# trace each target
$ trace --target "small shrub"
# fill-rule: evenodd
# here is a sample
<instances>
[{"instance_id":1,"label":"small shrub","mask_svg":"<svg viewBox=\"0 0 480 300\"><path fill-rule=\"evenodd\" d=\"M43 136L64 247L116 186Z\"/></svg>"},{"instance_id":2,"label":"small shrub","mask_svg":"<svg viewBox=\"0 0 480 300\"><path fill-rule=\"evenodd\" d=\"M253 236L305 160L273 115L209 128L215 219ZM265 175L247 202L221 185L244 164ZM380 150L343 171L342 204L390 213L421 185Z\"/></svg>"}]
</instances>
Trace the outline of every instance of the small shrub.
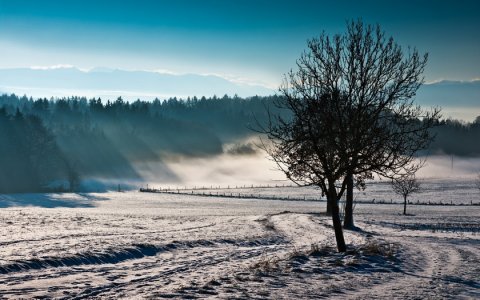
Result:
<instances>
[{"instance_id":1,"label":"small shrub","mask_svg":"<svg viewBox=\"0 0 480 300\"><path fill-rule=\"evenodd\" d=\"M329 246L325 245L321 247L317 244L312 243L311 246L310 250L307 252L308 256L324 256L329 254L335 252L333 248Z\"/></svg>"},{"instance_id":2,"label":"small shrub","mask_svg":"<svg viewBox=\"0 0 480 300\"><path fill-rule=\"evenodd\" d=\"M377 255L391 258L394 257L395 253L397 252L397 248L394 244L380 241L368 241L367 243L361 246L358 250L364 254L369 255Z\"/></svg>"},{"instance_id":3,"label":"small shrub","mask_svg":"<svg viewBox=\"0 0 480 300\"><path fill-rule=\"evenodd\" d=\"M273 256L269 256L265 253L263 253L259 260L253 264L250 268L251 270L267 274L271 273L278 270L279 268L279 263L280 259L275 255Z\"/></svg>"},{"instance_id":4,"label":"small shrub","mask_svg":"<svg viewBox=\"0 0 480 300\"><path fill-rule=\"evenodd\" d=\"M257 221L263 225L266 230L271 231L275 231L276 229L274 224L269 217L267 218L265 218L257 220Z\"/></svg>"}]
</instances>

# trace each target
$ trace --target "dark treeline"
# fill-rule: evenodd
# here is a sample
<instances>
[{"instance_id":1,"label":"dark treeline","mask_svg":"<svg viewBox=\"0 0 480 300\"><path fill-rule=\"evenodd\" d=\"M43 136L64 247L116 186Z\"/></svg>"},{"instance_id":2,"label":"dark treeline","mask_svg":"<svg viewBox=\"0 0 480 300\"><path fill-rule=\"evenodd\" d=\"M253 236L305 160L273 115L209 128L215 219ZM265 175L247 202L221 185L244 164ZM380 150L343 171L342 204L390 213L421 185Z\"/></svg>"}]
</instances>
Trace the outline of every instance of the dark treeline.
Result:
<instances>
[{"instance_id":1,"label":"dark treeline","mask_svg":"<svg viewBox=\"0 0 480 300\"><path fill-rule=\"evenodd\" d=\"M57 99L35 99L13 95L1 95L0 101L0 192L22 192L43 190L47 187L67 190L76 188L80 178L94 177L115 178L141 178L135 167L135 163L161 162L165 155L198 156L213 156L223 153L225 143L236 144L228 153L240 155L256 153L251 146L240 142L255 133L251 128L268 120L267 108L275 110L274 102L278 96L242 98L226 96L222 97L177 99L127 102L121 99L103 102L99 98L91 99L76 97ZM437 138L428 151L431 155L441 153L451 155L480 156L480 118L474 123L466 124L453 120L444 120L435 130Z\"/></svg>"},{"instance_id":2,"label":"dark treeline","mask_svg":"<svg viewBox=\"0 0 480 300\"><path fill-rule=\"evenodd\" d=\"M51 131L46 128L38 117L30 115L24 115L18 112L13 115L7 114L5 108L0 108L0 192L21 192L27 190L41 190L44 184L56 179L68 176L67 172L69 168L68 164L59 148Z\"/></svg>"},{"instance_id":3,"label":"dark treeline","mask_svg":"<svg viewBox=\"0 0 480 300\"><path fill-rule=\"evenodd\" d=\"M428 151L434 154L441 154L461 156L476 157L480 156L480 115L471 123L466 123L456 120L449 119L440 121L440 125L432 129L436 136Z\"/></svg>"}]
</instances>

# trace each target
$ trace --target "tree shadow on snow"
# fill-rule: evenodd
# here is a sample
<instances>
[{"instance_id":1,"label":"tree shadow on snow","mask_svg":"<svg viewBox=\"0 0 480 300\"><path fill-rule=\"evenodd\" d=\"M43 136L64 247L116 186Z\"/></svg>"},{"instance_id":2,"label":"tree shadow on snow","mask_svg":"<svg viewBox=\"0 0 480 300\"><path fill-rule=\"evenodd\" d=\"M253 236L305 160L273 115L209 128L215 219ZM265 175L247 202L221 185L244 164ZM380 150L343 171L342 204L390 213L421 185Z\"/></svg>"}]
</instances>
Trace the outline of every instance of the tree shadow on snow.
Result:
<instances>
[{"instance_id":1,"label":"tree shadow on snow","mask_svg":"<svg viewBox=\"0 0 480 300\"><path fill-rule=\"evenodd\" d=\"M82 194L68 193L54 194L56 193L43 194L37 193L39 194L0 194L0 208L19 207L31 207L54 208L60 207L69 208L84 208L95 207L95 201L107 200L109 198L96 196L91 194Z\"/></svg>"}]
</instances>

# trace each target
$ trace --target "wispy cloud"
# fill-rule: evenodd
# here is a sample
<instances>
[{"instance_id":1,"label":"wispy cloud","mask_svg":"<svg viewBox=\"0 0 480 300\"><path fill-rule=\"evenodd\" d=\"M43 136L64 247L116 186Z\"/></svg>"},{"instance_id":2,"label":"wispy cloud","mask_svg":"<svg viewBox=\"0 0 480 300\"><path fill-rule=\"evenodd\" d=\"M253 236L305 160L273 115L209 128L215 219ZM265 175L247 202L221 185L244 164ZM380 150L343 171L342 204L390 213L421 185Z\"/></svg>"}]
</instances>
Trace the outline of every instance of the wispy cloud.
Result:
<instances>
[{"instance_id":1,"label":"wispy cloud","mask_svg":"<svg viewBox=\"0 0 480 300\"><path fill-rule=\"evenodd\" d=\"M76 68L75 66L67 64L56 64L58 65L44 66L31 66L30 69L39 70L48 70L61 69Z\"/></svg>"},{"instance_id":2,"label":"wispy cloud","mask_svg":"<svg viewBox=\"0 0 480 300\"><path fill-rule=\"evenodd\" d=\"M233 83L240 84L238 85L257 86L261 86L270 89L274 90L278 87L271 84L250 79L250 78L243 77L232 74L210 73L201 73L195 75L210 76L214 76L222 78Z\"/></svg>"},{"instance_id":3,"label":"wispy cloud","mask_svg":"<svg viewBox=\"0 0 480 300\"><path fill-rule=\"evenodd\" d=\"M184 75L184 74L177 72L166 69L156 69L152 71L149 72L153 72L161 74L178 75ZM144 71L149 71L147 70L141 70Z\"/></svg>"},{"instance_id":4,"label":"wispy cloud","mask_svg":"<svg viewBox=\"0 0 480 300\"><path fill-rule=\"evenodd\" d=\"M426 86L427 85L436 84L444 82L448 82L463 83L474 83L480 81L480 77L476 77L468 80L454 80L442 78L428 81L425 81Z\"/></svg>"}]
</instances>

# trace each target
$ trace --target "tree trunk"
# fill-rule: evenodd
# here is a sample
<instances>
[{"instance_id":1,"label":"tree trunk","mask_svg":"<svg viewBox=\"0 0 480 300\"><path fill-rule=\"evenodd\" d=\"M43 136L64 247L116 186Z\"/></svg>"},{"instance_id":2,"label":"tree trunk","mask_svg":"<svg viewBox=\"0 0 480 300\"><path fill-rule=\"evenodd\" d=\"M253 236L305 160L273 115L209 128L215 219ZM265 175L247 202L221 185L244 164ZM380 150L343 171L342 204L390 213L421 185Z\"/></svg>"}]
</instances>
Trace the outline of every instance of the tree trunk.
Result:
<instances>
[{"instance_id":1,"label":"tree trunk","mask_svg":"<svg viewBox=\"0 0 480 300\"><path fill-rule=\"evenodd\" d=\"M404 208L403 215L406 215L407 199L407 196L404 196Z\"/></svg>"},{"instance_id":2,"label":"tree trunk","mask_svg":"<svg viewBox=\"0 0 480 300\"><path fill-rule=\"evenodd\" d=\"M328 195L327 193L327 202L326 215L328 216L332 216L332 210L333 204L332 202L336 201L335 199L331 199Z\"/></svg>"},{"instance_id":3,"label":"tree trunk","mask_svg":"<svg viewBox=\"0 0 480 300\"><path fill-rule=\"evenodd\" d=\"M328 200L331 204L332 212L332 219L338 251L341 252L346 252L346 246L343 233L343 230L339 214L338 202L336 189L333 182L329 184Z\"/></svg>"},{"instance_id":4,"label":"tree trunk","mask_svg":"<svg viewBox=\"0 0 480 300\"><path fill-rule=\"evenodd\" d=\"M353 186L354 188L353 175L348 173L347 178L347 179L346 201L344 219L344 228L351 229L355 228L354 227L353 212Z\"/></svg>"}]
</instances>

